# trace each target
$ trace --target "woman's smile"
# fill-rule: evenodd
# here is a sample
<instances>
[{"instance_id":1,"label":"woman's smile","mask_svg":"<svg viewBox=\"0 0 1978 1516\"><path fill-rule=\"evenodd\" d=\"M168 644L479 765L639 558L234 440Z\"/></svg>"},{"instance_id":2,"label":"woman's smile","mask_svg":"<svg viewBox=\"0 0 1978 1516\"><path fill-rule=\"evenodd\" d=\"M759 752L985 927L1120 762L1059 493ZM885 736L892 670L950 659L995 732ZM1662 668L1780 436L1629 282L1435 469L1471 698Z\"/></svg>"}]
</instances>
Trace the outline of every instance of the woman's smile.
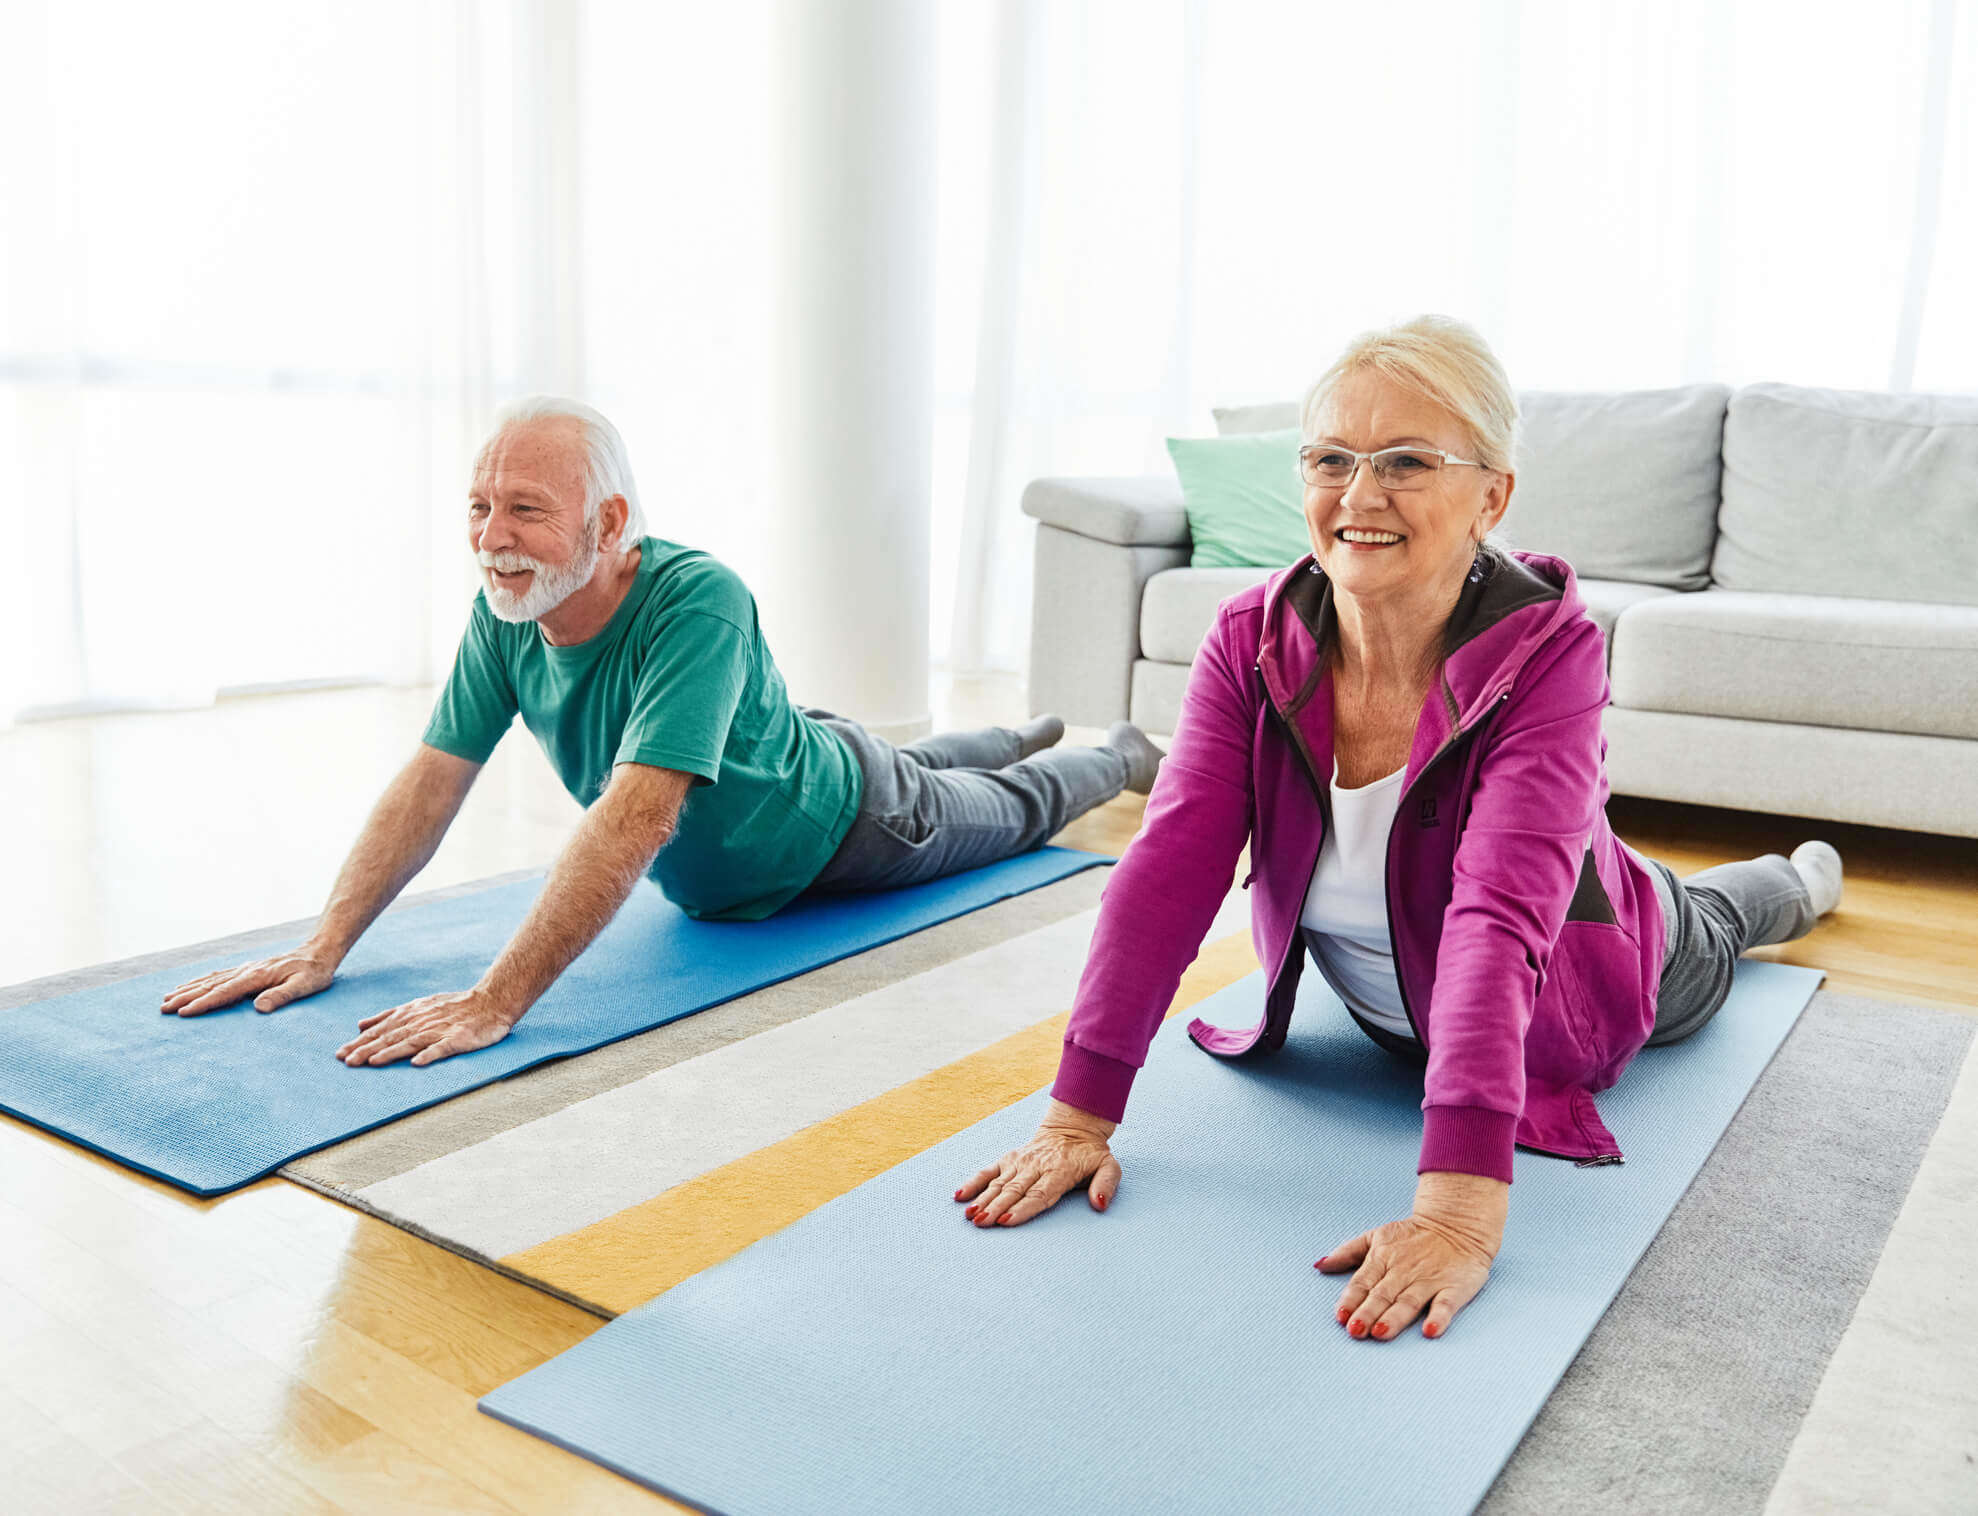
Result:
<instances>
[{"instance_id":1,"label":"woman's smile","mask_svg":"<svg viewBox=\"0 0 1978 1516\"><path fill-rule=\"evenodd\" d=\"M1343 527L1335 533L1336 539L1344 546L1356 552L1377 552L1389 547L1401 545L1406 539L1403 534L1379 529L1351 527Z\"/></svg>"}]
</instances>

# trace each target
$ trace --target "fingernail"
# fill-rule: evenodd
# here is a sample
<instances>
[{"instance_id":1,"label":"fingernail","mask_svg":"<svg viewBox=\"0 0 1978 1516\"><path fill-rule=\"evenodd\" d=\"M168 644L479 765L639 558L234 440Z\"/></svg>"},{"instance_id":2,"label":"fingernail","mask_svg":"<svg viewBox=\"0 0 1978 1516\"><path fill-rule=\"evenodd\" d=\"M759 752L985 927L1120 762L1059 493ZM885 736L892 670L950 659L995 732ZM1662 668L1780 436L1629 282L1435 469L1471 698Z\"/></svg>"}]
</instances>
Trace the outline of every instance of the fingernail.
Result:
<instances>
[{"instance_id":1,"label":"fingernail","mask_svg":"<svg viewBox=\"0 0 1978 1516\"><path fill-rule=\"evenodd\" d=\"M954 1195L954 1199L958 1201L963 1198L962 1191L959 1187Z\"/></svg>"},{"instance_id":2,"label":"fingernail","mask_svg":"<svg viewBox=\"0 0 1978 1516\"><path fill-rule=\"evenodd\" d=\"M1440 1335L1440 1329L1435 1323L1431 1323L1425 1326L1424 1331L1425 1336L1432 1338L1436 1337Z\"/></svg>"},{"instance_id":3,"label":"fingernail","mask_svg":"<svg viewBox=\"0 0 1978 1516\"><path fill-rule=\"evenodd\" d=\"M1364 1324L1356 1321L1349 1328L1350 1335L1357 1339L1362 1337L1367 1333Z\"/></svg>"},{"instance_id":4,"label":"fingernail","mask_svg":"<svg viewBox=\"0 0 1978 1516\"><path fill-rule=\"evenodd\" d=\"M1343 1324L1347 1319L1349 1314L1344 1308L1336 1309L1336 1321Z\"/></svg>"},{"instance_id":5,"label":"fingernail","mask_svg":"<svg viewBox=\"0 0 1978 1516\"><path fill-rule=\"evenodd\" d=\"M1314 1267L1322 1268L1328 1260L1329 1254L1316 1261Z\"/></svg>"},{"instance_id":6,"label":"fingernail","mask_svg":"<svg viewBox=\"0 0 1978 1516\"><path fill-rule=\"evenodd\" d=\"M976 1216L978 1207L972 1204L965 1208L965 1217L972 1219Z\"/></svg>"},{"instance_id":7,"label":"fingernail","mask_svg":"<svg viewBox=\"0 0 1978 1516\"><path fill-rule=\"evenodd\" d=\"M1372 1329L1372 1335L1377 1338L1385 1339L1387 1335L1387 1329L1384 1323L1377 1323Z\"/></svg>"},{"instance_id":8,"label":"fingernail","mask_svg":"<svg viewBox=\"0 0 1978 1516\"><path fill-rule=\"evenodd\" d=\"M1109 1197L1102 1194L1097 1201L1097 1208L1102 1211L1105 1209L1109 1202Z\"/></svg>"}]
</instances>

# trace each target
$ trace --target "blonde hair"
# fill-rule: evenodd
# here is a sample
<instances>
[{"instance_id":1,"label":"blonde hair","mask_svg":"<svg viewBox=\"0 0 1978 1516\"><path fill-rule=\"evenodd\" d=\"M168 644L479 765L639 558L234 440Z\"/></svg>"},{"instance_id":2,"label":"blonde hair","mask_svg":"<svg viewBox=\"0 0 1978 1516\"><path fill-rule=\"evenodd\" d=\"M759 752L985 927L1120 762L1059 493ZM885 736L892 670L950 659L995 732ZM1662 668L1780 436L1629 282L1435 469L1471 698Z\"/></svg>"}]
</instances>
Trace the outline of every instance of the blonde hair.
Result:
<instances>
[{"instance_id":1,"label":"blonde hair","mask_svg":"<svg viewBox=\"0 0 1978 1516\"><path fill-rule=\"evenodd\" d=\"M1519 420L1517 398L1504 369L1484 338L1468 324L1447 316L1427 314L1397 325L1358 334L1308 391L1301 410L1301 441L1316 441L1321 417L1337 386L1349 376L1368 370L1446 409L1464 426L1476 461L1497 472L1508 473L1515 467Z\"/></svg>"}]
</instances>

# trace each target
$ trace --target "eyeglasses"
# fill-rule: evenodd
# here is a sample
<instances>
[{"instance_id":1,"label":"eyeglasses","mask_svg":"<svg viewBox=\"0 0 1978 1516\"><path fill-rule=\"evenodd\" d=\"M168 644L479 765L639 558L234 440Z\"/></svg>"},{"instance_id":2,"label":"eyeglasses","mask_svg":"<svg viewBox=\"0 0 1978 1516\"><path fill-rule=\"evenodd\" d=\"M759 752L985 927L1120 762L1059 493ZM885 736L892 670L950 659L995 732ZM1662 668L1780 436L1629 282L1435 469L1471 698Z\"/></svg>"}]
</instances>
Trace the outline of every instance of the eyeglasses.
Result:
<instances>
[{"instance_id":1,"label":"eyeglasses","mask_svg":"<svg viewBox=\"0 0 1978 1516\"><path fill-rule=\"evenodd\" d=\"M1350 484L1363 458L1370 463L1376 482L1386 490L1409 490L1427 487L1444 464L1483 467L1478 461L1462 459L1437 449L1401 445L1365 454L1330 445L1307 445L1299 450L1301 474L1307 484L1328 488L1342 488Z\"/></svg>"}]
</instances>

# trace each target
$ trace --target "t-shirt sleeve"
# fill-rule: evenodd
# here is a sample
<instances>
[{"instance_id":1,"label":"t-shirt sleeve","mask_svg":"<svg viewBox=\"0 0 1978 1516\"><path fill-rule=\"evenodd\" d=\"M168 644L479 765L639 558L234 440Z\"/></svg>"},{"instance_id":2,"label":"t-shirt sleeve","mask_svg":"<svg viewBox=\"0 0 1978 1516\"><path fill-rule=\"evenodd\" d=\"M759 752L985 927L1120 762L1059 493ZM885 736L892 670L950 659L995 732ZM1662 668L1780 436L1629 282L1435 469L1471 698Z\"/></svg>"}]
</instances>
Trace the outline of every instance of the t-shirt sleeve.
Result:
<instances>
[{"instance_id":1,"label":"t-shirt sleeve","mask_svg":"<svg viewBox=\"0 0 1978 1516\"><path fill-rule=\"evenodd\" d=\"M519 707L513 683L497 642L494 618L482 599L476 599L448 681L435 706L422 739L429 746L478 764L485 763L513 721Z\"/></svg>"},{"instance_id":2,"label":"t-shirt sleeve","mask_svg":"<svg viewBox=\"0 0 1978 1516\"><path fill-rule=\"evenodd\" d=\"M748 684L752 643L749 635L725 616L692 610L667 618L655 636L635 685L632 704L613 763L636 763L688 773L709 784L718 781L729 730Z\"/></svg>"}]
</instances>

